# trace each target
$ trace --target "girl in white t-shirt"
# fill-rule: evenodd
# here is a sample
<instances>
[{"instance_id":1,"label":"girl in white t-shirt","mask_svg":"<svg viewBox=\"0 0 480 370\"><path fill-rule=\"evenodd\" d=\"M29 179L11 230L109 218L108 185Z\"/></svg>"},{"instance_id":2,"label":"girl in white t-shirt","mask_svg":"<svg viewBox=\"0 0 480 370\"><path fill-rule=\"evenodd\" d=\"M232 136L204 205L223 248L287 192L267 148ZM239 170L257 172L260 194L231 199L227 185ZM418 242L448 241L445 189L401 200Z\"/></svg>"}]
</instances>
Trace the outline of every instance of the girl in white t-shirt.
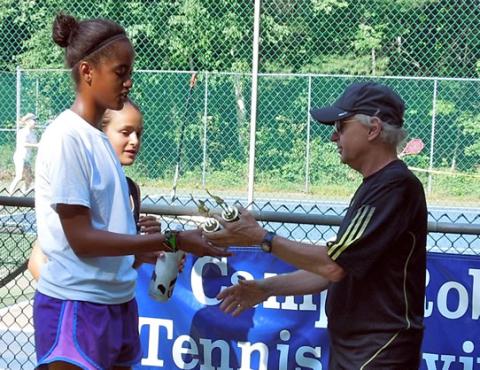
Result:
<instances>
[{"instance_id":1,"label":"girl in white t-shirt","mask_svg":"<svg viewBox=\"0 0 480 370\"><path fill-rule=\"evenodd\" d=\"M37 147L37 137L35 133L36 117L33 113L29 113L20 119L19 124L22 127L17 131L16 138L16 147L13 158L15 169L15 176L8 189L9 194L13 194L19 183L23 180L22 192L26 193L31 190L33 183L33 175L31 163L32 161L32 148Z\"/></svg>"},{"instance_id":2,"label":"girl in white t-shirt","mask_svg":"<svg viewBox=\"0 0 480 370\"><path fill-rule=\"evenodd\" d=\"M130 100L127 100L122 110L117 111L113 110L107 110L104 115L102 122L102 130L107 136L122 166L132 166L140 150L143 131L143 115L138 106ZM149 215L140 215L141 197L140 188L136 182L127 177L132 212L137 226L137 232L149 234L152 233L157 233L161 231L161 226L156 217ZM37 242L35 242L28 263L28 268L34 279L38 281L42 267L47 261ZM134 267L138 268L142 262L156 262L155 258L152 260L148 254L144 256L136 255ZM184 259L179 265L179 269L183 269Z\"/></svg>"},{"instance_id":3,"label":"girl in white t-shirt","mask_svg":"<svg viewBox=\"0 0 480 370\"><path fill-rule=\"evenodd\" d=\"M66 64L71 69L75 86L76 96L71 108L63 112L47 127L41 139L36 160L35 205L39 246L48 259L41 272L34 299L33 311L36 350L38 366L56 369L129 369L141 359L141 353L138 326L138 312L134 294L137 274L133 267L134 255L181 249L196 255L226 256L231 255L226 250L215 247L205 241L200 230L195 230L138 235L131 210L128 187L122 167L107 137L101 130L105 110L122 110L132 86L134 51L124 29L112 21L101 19L78 21L72 16L58 14L53 25L53 41L66 50Z\"/></svg>"}]
</instances>

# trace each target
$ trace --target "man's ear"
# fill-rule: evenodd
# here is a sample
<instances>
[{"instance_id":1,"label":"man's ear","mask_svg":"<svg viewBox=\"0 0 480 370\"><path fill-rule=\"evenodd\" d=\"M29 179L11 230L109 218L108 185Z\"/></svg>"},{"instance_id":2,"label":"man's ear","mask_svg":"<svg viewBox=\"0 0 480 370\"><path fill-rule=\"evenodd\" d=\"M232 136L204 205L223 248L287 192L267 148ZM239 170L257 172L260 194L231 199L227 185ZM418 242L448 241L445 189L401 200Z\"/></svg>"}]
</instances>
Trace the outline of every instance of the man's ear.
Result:
<instances>
[{"instance_id":1,"label":"man's ear","mask_svg":"<svg viewBox=\"0 0 480 370\"><path fill-rule=\"evenodd\" d=\"M370 130L369 128L368 138L370 141L376 139L380 134L382 130L383 126L381 120L377 117L373 116L375 117L371 117L370 122Z\"/></svg>"},{"instance_id":2,"label":"man's ear","mask_svg":"<svg viewBox=\"0 0 480 370\"><path fill-rule=\"evenodd\" d=\"M91 86L92 80L92 74L93 70L92 66L89 62L85 61L80 61L78 67L77 67L79 71L80 81L82 81Z\"/></svg>"}]
</instances>

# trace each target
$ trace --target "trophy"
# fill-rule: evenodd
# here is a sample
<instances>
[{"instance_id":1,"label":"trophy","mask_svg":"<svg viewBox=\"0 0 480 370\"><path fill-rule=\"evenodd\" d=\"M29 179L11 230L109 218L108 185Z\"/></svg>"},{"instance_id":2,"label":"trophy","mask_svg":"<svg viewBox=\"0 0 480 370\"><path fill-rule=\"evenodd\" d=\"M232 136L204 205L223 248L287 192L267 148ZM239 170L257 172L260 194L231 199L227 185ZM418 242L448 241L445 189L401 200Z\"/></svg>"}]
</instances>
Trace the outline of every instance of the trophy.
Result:
<instances>
[{"instance_id":1,"label":"trophy","mask_svg":"<svg viewBox=\"0 0 480 370\"><path fill-rule=\"evenodd\" d=\"M196 201L191 193L191 197L192 201L196 204L198 212L203 216L207 218L206 219L204 223L202 223L201 228L206 232L213 232L217 231L221 229L221 226L219 222L214 218L210 217L210 211L208 207L206 206L205 201L200 200Z\"/></svg>"},{"instance_id":2,"label":"trophy","mask_svg":"<svg viewBox=\"0 0 480 370\"><path fill-rule=\"evenodd\" d=\"M217 205L221 208L222 208L222 212L221 215L224 220L228 222L232 222L238 220L239 216L239 212L237 208L234 206L229 206L221 197L211 194L207 189L206 191L209 196L213 198Z\"/></svg>"}]
</instances>

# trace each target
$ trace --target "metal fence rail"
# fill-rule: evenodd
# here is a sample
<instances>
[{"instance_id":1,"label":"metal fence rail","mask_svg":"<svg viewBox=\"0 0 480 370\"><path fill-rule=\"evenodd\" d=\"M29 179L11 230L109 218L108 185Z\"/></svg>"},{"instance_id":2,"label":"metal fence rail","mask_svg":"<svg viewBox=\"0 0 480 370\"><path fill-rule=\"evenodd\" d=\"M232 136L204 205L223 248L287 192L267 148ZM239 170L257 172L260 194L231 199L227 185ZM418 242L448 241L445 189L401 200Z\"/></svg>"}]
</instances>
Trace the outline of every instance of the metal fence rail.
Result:
<instances>
[{"instance_id":1,"label":"metal fence rail","mask_svg":"<svg viewBox=\"0 0 480 370\"><path fill-rule=\"evenodd\" d=\"M33 197L12 197L0 196L0 368L15 369L30 369L34 367L33 327L30 304L35 288L35 284L26 268L26 262L30 254L31 247L36 235ZM270 229L274 230L280 235L312 243L321 243L335 236L336 231L344 213L344 205L295 205L269 201L255 203L250 206L256 218ZM456 216L430 209L429 222L428 251L433 252L463 254L480 256L480 215L477 211L472 214L460 213ZM186 228L196 227L201 220L192 200L185 199L180 206L171 204L169 199L163 197L157 198L145 197L142 204L142 212L159 215L164 230L175 224L183 224ZM209 201L208 206L215 211L215 206Z\"/></svg>"}]
</instances>

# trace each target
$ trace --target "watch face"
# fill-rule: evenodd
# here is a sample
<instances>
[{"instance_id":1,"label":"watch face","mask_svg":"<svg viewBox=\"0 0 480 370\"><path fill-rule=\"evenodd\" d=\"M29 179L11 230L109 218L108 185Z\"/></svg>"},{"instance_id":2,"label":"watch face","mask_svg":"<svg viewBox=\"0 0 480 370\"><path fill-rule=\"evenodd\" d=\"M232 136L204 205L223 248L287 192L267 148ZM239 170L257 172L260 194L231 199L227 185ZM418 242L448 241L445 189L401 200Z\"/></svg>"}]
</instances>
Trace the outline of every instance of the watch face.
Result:
<instances>
[{"instance_id":1,"label":"watch face","mask_svg":"<svg viewBox=\"0 0 480 370\"><path fill-rule=\"evenodd\" d=\"M270 247L272 246L265 242L262 242L261 245L261 249L265 252L270 253L272 248Z\"/></svg>"}]
</instances>

